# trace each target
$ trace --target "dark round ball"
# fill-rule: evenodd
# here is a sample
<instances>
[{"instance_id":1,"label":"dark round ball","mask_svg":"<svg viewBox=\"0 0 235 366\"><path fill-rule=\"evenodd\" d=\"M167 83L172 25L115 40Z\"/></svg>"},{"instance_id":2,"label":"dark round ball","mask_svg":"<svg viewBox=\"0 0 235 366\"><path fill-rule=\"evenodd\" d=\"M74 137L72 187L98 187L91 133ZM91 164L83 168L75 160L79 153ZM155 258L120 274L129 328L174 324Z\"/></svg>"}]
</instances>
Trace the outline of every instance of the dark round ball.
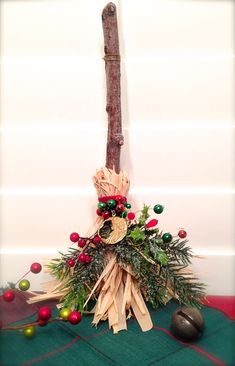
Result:
<instances>
[{"instance_id":1,"label":"dark round ball","mask_svg":"<svg viewBox=\"0 0 235 366\"><path fill-rule=\"evenodd\" d=\"M200 311L196 308L183 306L178 309L173 313L171 323L171 331L174 336L183 341L192 341L196 340L202 336L204 328L204 320L202 315Z\"/></svg>"},{"instance_id":2,"label":"dark round ball","mask_svg":"<svg viewBox=\"0 0 235 366\"><path fill-rule=\"evenodd\" d=\"M161 214L163 212L164 208L162 205L158 204L156 204L153 209L156 214Z\"/></svg>"},{"instance_id":3,"label":"dark round ball","mask_svg":"<svg viewBox=\"0 0 235 366\"><path fill-rule=\"evenodd\" d=\"M164 233L162 237L164 243L170 243L172 240L172 235L169 233Z\"/></svg>"}]
</instances>

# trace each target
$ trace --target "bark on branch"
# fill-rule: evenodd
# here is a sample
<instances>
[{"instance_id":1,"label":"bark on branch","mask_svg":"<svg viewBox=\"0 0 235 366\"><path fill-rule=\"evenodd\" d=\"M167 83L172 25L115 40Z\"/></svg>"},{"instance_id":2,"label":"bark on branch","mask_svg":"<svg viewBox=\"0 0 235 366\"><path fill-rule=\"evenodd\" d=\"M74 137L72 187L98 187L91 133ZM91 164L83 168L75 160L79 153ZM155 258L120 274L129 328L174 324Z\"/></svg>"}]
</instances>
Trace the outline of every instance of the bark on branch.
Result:
<instances>
[{"instance_id":1,"label":"bark on branch","mask_svg":"<svg viewBox=\"0 0 235 366\"><path fill-rule=\"evenodd\" d=\"M102 19L104 38L104 49L105 57L104 55L106 76L107 94L107 100L106 109L108 116L108 131L106 157L106 167L115 170L116 174L120 172L120 158L121 146L125 142L122 134L121 111L121 98L120 75L120 65L119 42L118 36L117 15L115 4L109 2L103 10L102 15Z\"/></svg>"}]
</instances>

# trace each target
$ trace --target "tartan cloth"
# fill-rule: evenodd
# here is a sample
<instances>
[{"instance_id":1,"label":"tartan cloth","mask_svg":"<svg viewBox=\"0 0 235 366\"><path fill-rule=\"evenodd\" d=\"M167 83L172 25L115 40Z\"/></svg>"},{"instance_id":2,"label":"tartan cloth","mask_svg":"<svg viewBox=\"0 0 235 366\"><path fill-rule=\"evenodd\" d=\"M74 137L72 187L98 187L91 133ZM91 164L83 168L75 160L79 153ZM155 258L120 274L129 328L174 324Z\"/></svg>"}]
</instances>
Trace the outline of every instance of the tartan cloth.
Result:
<instances>
[{"instance_id":1,"label":"tartan cloth","mask_svg":"<svg viewBox=\"0 0 235 366\"><path fill-rule=\"evenodd\" d=\"M158 365L163 366L194 366L221 365L235 366L235 332L234 321L226 317L224 313L209 307L204 307L202 311L205 321L205 330L201 339L192 343L184 343L176 339L170 332L170 325L172 313L180 306L172 300L167 306L155 310L149 307L154 326L152 330L143 333L135 319L129 319L128 324L128 331L122 331L115 335L108 328L108 322L101 322L97 329L91 326L92 316L84 316L80 324L74 326L66 322L58 322L49 324L45 327L37 327L36 337L27 340L19 331L2 331L0 335L0 347L1 351L0 366L28 366L32 365L49 366L107 366L111 365L146 366ZM18 303L3 304L5 309L20 306L22 314L13 309L11 316L13 321L17 320L12 316L17 314L20 321L16 324L36 321L36 306L22 306L23 302L19 297ZM31 315L24 319L22 315L26 313L27 308L31 311ZM59 314L54 308L54 315ZM51 302L50 306L54 306Z\"/></svg>"}]
</instances>

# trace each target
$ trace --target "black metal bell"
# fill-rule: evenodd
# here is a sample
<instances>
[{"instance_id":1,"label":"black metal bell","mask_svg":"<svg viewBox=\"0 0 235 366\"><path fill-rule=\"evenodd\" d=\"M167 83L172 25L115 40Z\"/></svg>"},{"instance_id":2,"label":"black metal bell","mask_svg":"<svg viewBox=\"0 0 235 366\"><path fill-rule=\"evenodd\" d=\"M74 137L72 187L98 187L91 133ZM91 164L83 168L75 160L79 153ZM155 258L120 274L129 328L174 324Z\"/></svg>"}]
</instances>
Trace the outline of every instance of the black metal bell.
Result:
<instances>
[{"instance_id":1,"label":"black metal bell","mask_svg":"<svg viewBox=\"0 0 235 366\"><path fill-rule=\"evenodd\" d=\"M203 332L204 328L204 320L202 315L200 311L196 308L183 306L178 309L173 313L171 323L171 331L173 335L183 341L192 341L200 338Z\"/></svg>"}]
</instances>

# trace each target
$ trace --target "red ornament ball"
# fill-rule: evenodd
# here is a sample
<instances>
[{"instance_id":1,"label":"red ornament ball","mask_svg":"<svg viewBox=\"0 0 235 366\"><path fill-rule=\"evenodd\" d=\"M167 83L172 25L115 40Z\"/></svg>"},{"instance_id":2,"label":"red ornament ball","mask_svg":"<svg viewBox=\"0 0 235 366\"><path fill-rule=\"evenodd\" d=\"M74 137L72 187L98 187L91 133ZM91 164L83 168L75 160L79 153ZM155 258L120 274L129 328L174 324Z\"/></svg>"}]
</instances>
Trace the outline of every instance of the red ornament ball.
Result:
<instances>
[{"instance_id":1,"label":"red ornament ball","mask_svg":"<svg viewBox=\"0 0 235 366\"><path fill-rule=\"evenodd\" d=\"M90 263L92 261L92 257L87 255L85 261L85 263Z\"/></svg>"},{"instance_id":2,"label":"red ornament ball","mask_svg":"<svg viewBox=\"0 0 235 366\"><path fill-rule=\"evenodd\" d=\"M78 257L79 262L84 263L86 262L86 255L83 253L81 253Z\"/></svg>"},{"instance_id":3,"label":"red ornament ball","mask_svg":"<svg viewBox=\"0 0 235 366\"><path fill-rule=\"evenodd\" d=\"M69 322L74 325L78 324L81 321L82 317L80 312L76 311L72 311L69 315L68 318Z\"/></svg>"},{"instance_id":4,"label":"red ornament ball","mask_svg":"<svg viewBox=\"0 0 235 366\"><path fill-rule=\"evenodd\" d=\"M14 300L15 296L15 292L12 290L6 290L5 292L4 290L3 297L4 301L8 302L12 302Z\"/></svg>"},{"instance_id":5,"label":"red ornament ball","mask_svg":"<svg viewBox=\"0 0 235 366\"><path fill-rule=\"evenodd\" d=\"M86 240L81 238L78 240L78 245L81 249L82 248L86 245Z\"/></svg>"},{"instance_id":6,"label":"red ornament ball","mask_svg":"<svg viewBox=\"0 0 235 366\"><path fill-rule=\"evenodd\" d=\"M70 234L70 240L75 243L76 242L78 242L79 238L80 237L78 233L74 232Z\"/></svg>"},{"instance_id":7,"label":"red ornament ball","mask_svg":"<svg viewBox=\"0 0 235 366\"><path fill-rule=\"evenodd\" d=\"M93 244L97 245L98 244L102 241L101 240L100 236L96 235L92 240Z\"/></svg>"},{"instance_id":8,"label":"red ornament ball","mask_svg":"<svg viewBox=\"0 0 235 366\"><path fill-rule=\"evenodd\" d=\"M37 273L41 272L42 268L41 264L36 262L32 264L30 268L30 271L35 274L39 274Z\"/></svg>"},{"instance_id":9,"label":"red ornament ball","mask_svg":"<svg viewBox=\"0 0 235 366\"><path fill-rule=\"evenodd\" d=\"M96 211L96 212L98 216L102 216L102 212L100 208L99 207Z\"/></svg>"},{"instance_id":10,"label":"red ornament ball","mask_svg":"<svg viewBox=\"0 0 235 366\"><path fill-rule=\"evenodd\" d=\"M124 202L125 201L125 197L124 197L120 195L116 195L115 198L116 201L120 203Z\"/></svg>"},{"instance_id":11,"label":"red ornament ball","mask_svg":"<svg viewBox=\"0 0 235 366\"><path fill-rule=\"evenodd\" d=\"M178 232L178 236L181 238L185 238L187 236L187 232L185 230L181 230Z\"/></svg>"},{"instance_id":12,"label":"red ornament ball","mask_svg":"<svg viewBox=\"0 0 235 366\"><path fill-rule=\"evenodd\" d=\"M38 311L38 319L40 320L47 321L51 316L52 315L51 310L49 307L45 306L41 307Z\"/></svg>"},{"instance_id":13,"label":"red ornament ball","mask_svg":"<svg viewBox=\"0 0 235 366\"><path fill-rule=\"evenodd\" d=\"M111 216L110 212L109 211L105 211L102 215L103 219L106 220Z\"/></svg>"},{"instance_id":14,"label":"red ornament ball","mask_svg":"<svg viewBox=\"0 0 235 366\"><path fill-rule=\"evenodd\" d=\"M66 261L68 262L66 262L69 267L74 267L75 263L75 259L71 258Z\"/></svg>"},{"instance_id":15,"label":"red ornament ball","mask_svg":"<svg viewBox=\"0 0 235 366\"><path fill-rule=\"evenodd\" d=\"M134 220L135 218L135 213L131 212L127 214L128 221L129 220Z\"/></svg>"},{"instance_id":16,"label":"red ornament ball","mask_svg":"<svg viewBox=\"0 0 235 366\"><path fill-rule=\"evenodd\" d=\"M124 211L125 210L125 206L121 203L119 203L116 207L116 211L120 213Z\"/></svg>"},{"instance_id":17,"label":"red ornament ball","mask_svg":"<svg viewBox=\"0 0 235 366\"><path fill-rule=\"evenodd\" d=\"M157 225L158 224L158 220L154 219L150 220L146 225L145 224L146 228L151 228Z\"/></svg>"}]
</instances>

